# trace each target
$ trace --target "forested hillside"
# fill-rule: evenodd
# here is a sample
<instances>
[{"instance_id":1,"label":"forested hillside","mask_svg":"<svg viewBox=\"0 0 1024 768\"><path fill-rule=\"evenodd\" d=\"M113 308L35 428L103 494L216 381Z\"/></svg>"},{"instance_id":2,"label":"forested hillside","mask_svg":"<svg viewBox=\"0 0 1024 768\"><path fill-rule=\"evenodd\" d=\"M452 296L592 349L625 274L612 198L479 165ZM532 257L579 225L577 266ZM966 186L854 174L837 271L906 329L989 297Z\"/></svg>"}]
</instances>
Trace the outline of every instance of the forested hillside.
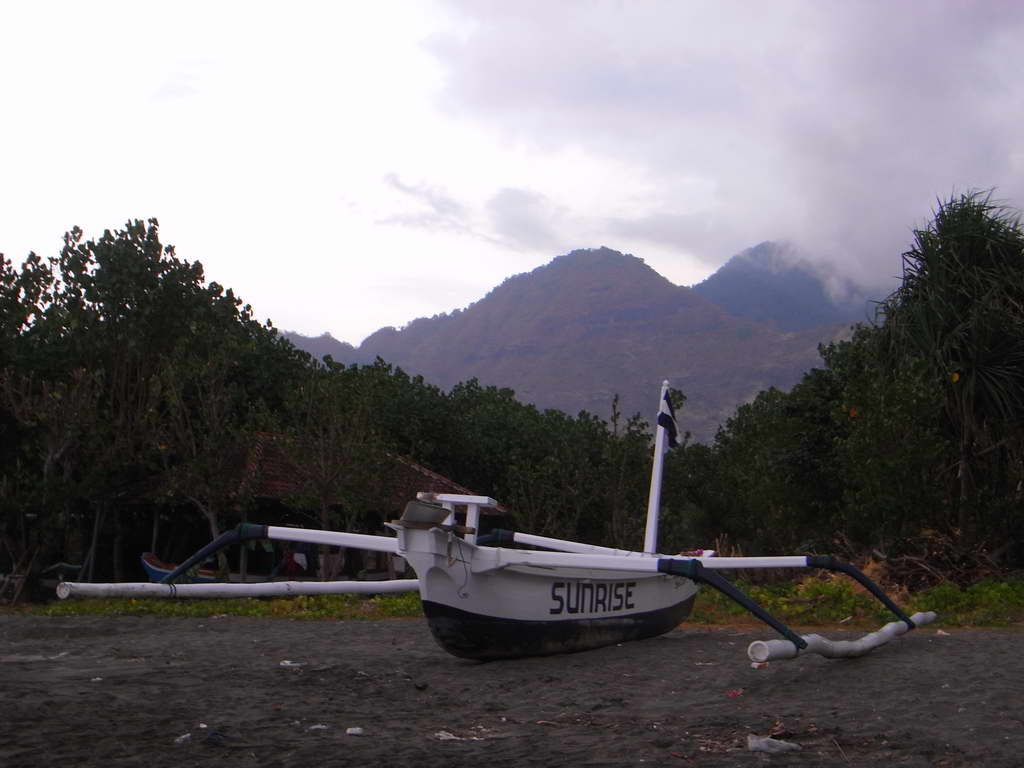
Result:
<instances>
[{"instance_id":1,"label":"forested hillside","mask_svg":"<svg viewBox=\"0 0 1024 768\"><path fill-rule=\"evenodd\" d=\"M809 369L821 363L816 347L849 330L836 313L827 316L837 324L781 331L774 323L735 314L693 290L672 284L637 257L602 248L572 251L531 272L511 277L467 309L411 322L401 330L385 328L367 338L358 349L337 346L331 354L338 361L369 362L379 357L445 389L472 377L485 384L512 388L521 402L574 414L583 409L607 418L615 394L623 413L650 416L656 408L659 383L667 377L690 397L685 428L701 441L712 439L719 424L741 404L769 386L789 388ZM807 293L805 304L822 317L829 302L814 279L797 269L813 286L795 285L793 291ZM299 346L317 357L326 340L290 337ZM739 285L734 274L734 291L755 291L760 278L757 270Z\"/></svg>"}]
</instances>

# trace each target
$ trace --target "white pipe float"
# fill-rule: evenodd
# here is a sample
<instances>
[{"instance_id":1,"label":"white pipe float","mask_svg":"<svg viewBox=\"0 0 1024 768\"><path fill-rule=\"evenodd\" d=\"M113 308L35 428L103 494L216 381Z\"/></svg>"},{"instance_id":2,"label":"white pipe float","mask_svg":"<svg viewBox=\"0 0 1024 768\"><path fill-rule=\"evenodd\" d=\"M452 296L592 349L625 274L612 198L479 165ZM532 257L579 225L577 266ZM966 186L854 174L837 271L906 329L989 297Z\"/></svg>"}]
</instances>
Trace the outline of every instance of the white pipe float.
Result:
<instances>
[{"instance_id":1,"label":"white pipe float","mask_svg":"<svg viewBox=\"0 0 1024 768\"><path fill-rule=\"evenodd\" d=\"M644 553L576 542L567 540L516 532L512 534L514 542L563 552L593 554L603 554L619 556L655 556Z\"/></svg>"},{"instance_id":2,"label":"white pipe float","mask_svg":"<svg viewBox=\"0 0 1024 768\"><path fill-rule=\"evenodd\" d=\"M265 538L273 540L337 546L374 551L397 553L397 540L391 537L314 529L307 529L267 525L265 529Z\"/></svg>"},{"instance_id":3,"label":"white pipe float","mask_svg":"<svg viewBox=\"0 0 1024 768\"><path fill-rule=\"evenodd\" d=\"M748 648L748 656L754 663L762 663L774 660L791 659L796 657L801 653L816 653L827 658L845 658L861 656L903 634L909 631L910 627L903 621L893 621L875 632L867 634L854 641L832 641L815 634L803 635L802 639L807 642L807 648L801 652L788 640L778 639L752 642ZM936 616L934 612L914 613L910 618L918 628L935 620Z\"/></svg>"},{"instance_id":4,"label":"white pipe float","mask_svg":"<svg viewBox=\"0 0 1024 768\"><path fill-rule=\"evenodd\" d=\"M374 594L412 592L419 589L419 579L397 579L376 581L330 581L322 582L290 581L248 584L231 583L187 584L178 585L157 583L92 583L62 582L55 588L59 598L64 599L71 597L124 597L129 598L146 597L169 598L227 598L343 594Z\"/></svg>"}]
</instances>

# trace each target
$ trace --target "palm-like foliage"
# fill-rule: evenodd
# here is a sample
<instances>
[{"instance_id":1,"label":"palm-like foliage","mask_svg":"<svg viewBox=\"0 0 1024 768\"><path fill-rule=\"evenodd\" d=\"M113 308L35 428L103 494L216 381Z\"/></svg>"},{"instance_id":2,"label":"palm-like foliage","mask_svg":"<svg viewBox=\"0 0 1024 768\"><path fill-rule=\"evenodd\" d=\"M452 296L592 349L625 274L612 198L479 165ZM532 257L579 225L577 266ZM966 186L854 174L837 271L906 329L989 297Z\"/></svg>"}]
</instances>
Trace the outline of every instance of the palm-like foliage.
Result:
<instances>
[{"instance_id":1,"label":"palm-like foliage","mask_svg":"<svg viewBox=\"0 0 1024 768\"><path fill-rule=\"evenodd\" d=\"M1018 213L992 202L989 196L970 192L940 205L929 227L915 232L914 246L903 255L904 275L902 286L882 304L886 357L891 369L903 376L918 372L943 386L946 415L959 451L956 470L962 524L966 506L978 486L982 470L986 472L986 485L997 479L1020 454L1019 426L1024 422L1024 238Z\"/></svg>"}]
</instances>

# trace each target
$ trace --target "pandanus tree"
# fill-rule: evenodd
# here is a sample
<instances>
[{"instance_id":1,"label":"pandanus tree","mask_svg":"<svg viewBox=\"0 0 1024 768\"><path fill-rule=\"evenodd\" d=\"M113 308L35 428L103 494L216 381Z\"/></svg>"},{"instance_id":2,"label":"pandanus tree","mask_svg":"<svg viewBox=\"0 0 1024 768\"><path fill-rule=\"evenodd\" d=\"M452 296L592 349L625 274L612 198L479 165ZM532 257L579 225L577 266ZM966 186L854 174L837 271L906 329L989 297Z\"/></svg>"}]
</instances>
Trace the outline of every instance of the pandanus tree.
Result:
<instances>
[{"instance_id":1,"label":"pandanus tree","mask_svg":"<svg viewBox=\"0 0 1024 768\"><path fill-rule=\"evenodd\" d=\"M981 489L1005 495L1021 457L1021 425L1024 421L1024 237L1018 213L993 202L990 195L973 192L942 202L929 225L915 232L914 244L903 256L903 283L882 305L885 359L896 375L919 375L941 386L946 417L957 452L951 475L957 524L965 534Z\"/></svg>"}]
</instances>

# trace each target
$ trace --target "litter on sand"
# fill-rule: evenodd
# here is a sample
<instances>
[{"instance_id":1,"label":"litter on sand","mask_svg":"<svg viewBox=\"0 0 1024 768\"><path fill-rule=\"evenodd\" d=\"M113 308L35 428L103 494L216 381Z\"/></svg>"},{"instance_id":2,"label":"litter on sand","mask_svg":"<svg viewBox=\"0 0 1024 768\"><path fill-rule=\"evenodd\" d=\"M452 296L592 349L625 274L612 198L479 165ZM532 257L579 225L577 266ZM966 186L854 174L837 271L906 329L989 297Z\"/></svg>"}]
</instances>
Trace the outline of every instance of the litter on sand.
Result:
<instances>
[{"instance_id":1,"label":"litter on sand","mask_svg":"<svg viewBox=\"0 0 1024 768\"><path fill-rule=\"evenodd\" d=\"M747 741L747 746L750 751L754 751L775 754L793 751L799 751L803 748L798 744L766 737L757 736L753 734L748 734Z\"/></svg>"}]
</instances>

